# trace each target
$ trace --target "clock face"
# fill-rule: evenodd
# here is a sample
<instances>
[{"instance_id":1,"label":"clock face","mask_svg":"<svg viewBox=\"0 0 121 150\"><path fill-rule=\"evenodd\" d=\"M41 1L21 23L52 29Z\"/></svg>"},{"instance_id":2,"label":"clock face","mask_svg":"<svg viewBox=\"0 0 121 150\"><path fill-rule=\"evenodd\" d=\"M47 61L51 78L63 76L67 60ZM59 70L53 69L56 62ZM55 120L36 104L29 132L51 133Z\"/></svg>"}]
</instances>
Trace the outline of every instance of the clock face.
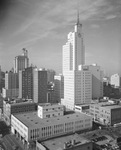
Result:
<instances>
[{"instance_id":1,"label":"clock face","mask_svg":"<svg viewBox=\"0 0 121 150\"><path fill-rule=\"evenodd\" d=\"M78 33L78 37L81 37L81 33Z\"/></svg>"}]
</instances>

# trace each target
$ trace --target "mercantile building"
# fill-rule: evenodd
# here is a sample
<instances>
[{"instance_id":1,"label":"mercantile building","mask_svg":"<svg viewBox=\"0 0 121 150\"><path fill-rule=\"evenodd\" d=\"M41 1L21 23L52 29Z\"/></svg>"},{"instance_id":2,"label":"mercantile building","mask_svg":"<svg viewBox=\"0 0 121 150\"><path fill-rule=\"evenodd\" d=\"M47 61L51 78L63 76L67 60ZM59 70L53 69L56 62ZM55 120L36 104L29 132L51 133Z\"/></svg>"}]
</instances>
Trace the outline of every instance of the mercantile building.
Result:
<instances>
[{"instance_id":1,"label":"mercantile building","mask_svg":"<svg viewBox=\"0 0 121 150\"><path fill-rule=\"evenodd\" d=\"M78 131L87 130L92 128L92 117L89 115L82 113L75 112L67 113L64 110L64 106L59 104L53 104L48 103L44 104L39 104L38 106L38 110L33 112L29 112L17 114L12 114L11 117L11 132L21 139L19 140L23 141L23 143L29 145L30 142L31 144L31 141L42 140L63 135L70 133L74 133Z\"/></svg>"},{"instance_id":2,"label":"mercantile building","mask_svg":"<svg viewBox=\"0 0 121 150\"><path fill-rule=\"evenodd\" d=\"M121 105L113 104L109 102L99 102L101 103L90 104L90 114L93 118L95 122L98 122L104 125L110 125L108 126L112 125L111 126L115 124L117 124L121 122Z\"/></svg>"}]
</instances>

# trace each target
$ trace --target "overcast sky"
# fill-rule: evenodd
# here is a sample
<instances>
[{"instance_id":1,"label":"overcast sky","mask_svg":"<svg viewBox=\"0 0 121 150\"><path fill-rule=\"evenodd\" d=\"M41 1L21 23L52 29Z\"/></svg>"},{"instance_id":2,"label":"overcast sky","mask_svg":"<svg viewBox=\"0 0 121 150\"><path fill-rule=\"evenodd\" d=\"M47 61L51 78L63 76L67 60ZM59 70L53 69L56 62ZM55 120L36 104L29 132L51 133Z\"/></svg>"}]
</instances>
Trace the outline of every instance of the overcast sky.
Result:
<instances>
[{"instance_id":1,"label":"overcast sky","mask_svg":"<svg viewBox=\"0 0 121 150\"><path fill-rule=\"evenodd\" d=\"M1 0L0 3L0 64L2 67L3 71L10 70L13 66L13 61L16 56L22 53L22 48L25 47L29 52L30 63L34 64L38 67L44 67L47 69L55 69L56 71L61 73L62 65L62 47L66 42L67 38L67 34L74 29L74 25L76 21L77 13L77 7L79 7L80 13L80 20L83 26L84 39L86 55L86 64L96 63L101 66L105 73L108 75L116 73L121 73L121 0Z\"/></svg>"}]
</instances>

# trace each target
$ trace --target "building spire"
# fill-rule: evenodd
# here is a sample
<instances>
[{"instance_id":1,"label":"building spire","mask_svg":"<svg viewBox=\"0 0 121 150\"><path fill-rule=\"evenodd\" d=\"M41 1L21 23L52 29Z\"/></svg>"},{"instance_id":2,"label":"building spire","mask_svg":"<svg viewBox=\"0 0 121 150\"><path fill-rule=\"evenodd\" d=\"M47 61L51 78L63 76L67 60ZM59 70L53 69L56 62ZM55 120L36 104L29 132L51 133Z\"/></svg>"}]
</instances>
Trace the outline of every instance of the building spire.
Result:
<instances>
[{"instance_id":1,"label":"building spire","mask_svg":"<svg viewBox=\"0 0 121 150\"><path fill-rule=\"evenodd\" d=\"M79 12L79 9L77 9L77 24L80 24Z\"/></svg>"}]
</instances>

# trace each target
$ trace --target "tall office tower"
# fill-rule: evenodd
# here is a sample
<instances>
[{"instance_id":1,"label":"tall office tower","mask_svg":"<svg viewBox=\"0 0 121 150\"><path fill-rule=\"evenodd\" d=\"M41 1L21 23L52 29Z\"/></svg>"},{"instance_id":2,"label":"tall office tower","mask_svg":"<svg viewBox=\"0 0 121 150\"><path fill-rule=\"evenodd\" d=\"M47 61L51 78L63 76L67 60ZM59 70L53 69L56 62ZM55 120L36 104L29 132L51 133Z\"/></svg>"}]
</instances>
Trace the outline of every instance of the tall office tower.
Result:
<instances>
[{"instance_id":1,"label":"tall office tower","mask_svg":"<svg viewBox=\"0 0 121 150\"><path fill-rule=\"evenodd\" d=\"M85 52L83 40L82 25L79 20L79 16L78 14L77 22L75 25L74 32L70 32L68 35L68 39L66 44L63 47L63 66L64 84L64 98L61 102L67 107L71 109L74 109L74 106L78 104L89 103L90 103L91 99L91 89L89 89L89 91L89 93L86 93L85 89L82 88L86 88L85 87L81 85L85 84L87 84L86 83L85 79L83 82L82 78L84 78L88 73L88 77L90 81L89 84L90 84L89 88L92 86L91 83L91 74L89 70L87 68L86 71L83 67L79 67L80 64L81 66L85 64ZM82 95L81 95L82 91L85 92L82 97ZM83 76L84 74L84 77Z\"/></svg>"},{"instance_id":2,"label":"tall office tower","mask_svg":"<svg viewBox=\"0 0 121 150\"><path fill-rule=\"evenodd\" d=\"M113 85L115 86L113 87L121 87L121 78L119 74L115 74L111 76L110 80L110 84Z\"/></svg>"},{"instance_id":3,"label":"tall office tower","mask_svg":"<svg viewBox=\"0 0 121 150\"><path fill-rule=\"evenodd\" d=\"M63 99L64 97L64 76L60 74L61 75L55 75L54 78L54 98L56 102L60 103L62 97Z\"/></svg>"},{"instance_id":4,"label":"tall office tower","mask_svg":"<svg viewBox=\"0 0 121 150\"><path fill-rule=\"evenodd\" d=\"M14 64L14 71L15 73L19 73L19 71L23 70L28 67L29 67L29 63L28 52L24 47L23 49L23 54L15 57Z\"/></svg>"},{"instance_id":5,"label":"tall office tower","mask_svg":"<svg viewBox=\"0 0 121 150\"><path fill-rule=\"evenodd\" d=\"M33 66L27 68L26 67L24 71L19 71L19 97L22 98L29 99L33 99L33 69L36 67L31 67Z\"/></svg>"},{"instance_id":6,"label":"tall office tower","mask_svg":"<svg viewBox=\"0 0 121 150\"><path fill-rule=\"evenodd\" d=\"M5 72L2 71L1 66L0 67L0 94L2 92L2 88L6 87L5 86Z\"/></svg>"},{"instance_id":7,"label":"tall office tower","mask_svg":"<svg viewBox=\"0 0 121 150\"><path fill-rule=\"evenodd\" d=\"M47 103L57 103L55 99L54 98L54 83L52 82L48 82L47 87Z\"/></svg>"},{"instance_id":8,"label":"tall office tower","mask_svg":"<svg viewBox=\"0 0 121 150\"><path fill-rule=\"evenodd\" d=\"M2 90L1 86L2 74L1 75L2 70L1 72L1 65L0 68L0 94L1 92L1 88Z\"/></svg>"},{"instance_id":9,"label":"tall office tower","mask_svg":"<svg viewBox=\"0 0 121 150\"><path fill-rule=\"evenodd\" d=\"M12 70L10 71L5 73L5 89L4 87L2 91L3 97L14 98L18 97L18 87L19 89L18 80L18 74L13 72Z\"/></svg>"},{"instance_id":10,"label":"tall office tower","mask_svg":"<svg viewBox=\"0 0 121 150\"><path fill-rule=\"evenodd\" d=\"M39 71L36 67L33 72L33 98L34 102L39 103L46 103L47 101L47 71L44 69L39 69Z\"/></svg>"},{"instance_id":11,"label":"tall office tower","mask_svg":"<svg viewBox=\"0 0 121 150\"><path fill-rule=\"evenodd\" d=\"M89 66L89 70L91 71L92 77L92 99L98 99L102 97L103 97L103 72L100 67L101 66L97 66L97 64L94 64Z\"/></svg>"},{"instance_id":12,"label":"tall office tower","mask_svg":"<svg viewBox=\"0 0 121 150\"><path fill-rule=\"evenodd\" d=\"M48 69L47 72L47 81L50 82L54 82L54 75L56 74L54 70Z\"/></svg>"},{"instance_id":13,"label":"tall office tower","mask_svg":"<svg viewBox=\"0 0 121 150\"><path fill-rule=\"evenodd\" d=\"M11 71L7 72L5 74L5 88L8 89L14 89L19 87L18 84L18 74Z\"/></svg>"}]
</instances>

